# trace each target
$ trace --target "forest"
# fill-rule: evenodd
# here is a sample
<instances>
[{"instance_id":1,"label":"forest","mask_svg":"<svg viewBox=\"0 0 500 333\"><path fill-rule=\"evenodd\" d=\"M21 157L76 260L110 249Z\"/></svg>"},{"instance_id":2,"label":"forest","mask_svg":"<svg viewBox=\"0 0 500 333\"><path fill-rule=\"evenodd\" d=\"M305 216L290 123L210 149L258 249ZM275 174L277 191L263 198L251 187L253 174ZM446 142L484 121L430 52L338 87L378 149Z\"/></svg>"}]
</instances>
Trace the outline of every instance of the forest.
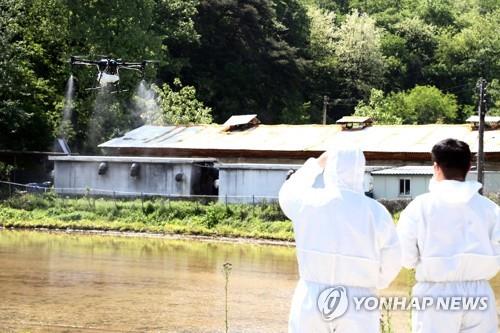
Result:
<instances>
[{"instance_id":1,"label":"forest","mask_svg":"<svg viewBox=\"0 0 500 333\"><path fill-rule=\"evenodd\" d=\"M151 124L222 123L231 115L256 113L264 124L321 124L324 96L328 97L327 123L333 123L343 115L369 115L379 124L463 123L466 118L477 111L477 83L480 77L486 79L488 115L500 115L500 2L494 0L130 0L0 0L0 149L25 150L50 150L56 137L66 137L72 149L79 152L93 152L97 144L147 122L138 110L137 86L146 84L152 90L161 113ZM87 88L95 86L96 70L70 67L68 60L75 55L97 60L104 55L129 60L156 60L147 66L144 80L134 72L120 71L120 91L115 94L103 94ZM75 76L75 95L70 105L72 112L64 122L68 102L65 98L66 85L71 74Z\"/></svg>"}]
</instances>

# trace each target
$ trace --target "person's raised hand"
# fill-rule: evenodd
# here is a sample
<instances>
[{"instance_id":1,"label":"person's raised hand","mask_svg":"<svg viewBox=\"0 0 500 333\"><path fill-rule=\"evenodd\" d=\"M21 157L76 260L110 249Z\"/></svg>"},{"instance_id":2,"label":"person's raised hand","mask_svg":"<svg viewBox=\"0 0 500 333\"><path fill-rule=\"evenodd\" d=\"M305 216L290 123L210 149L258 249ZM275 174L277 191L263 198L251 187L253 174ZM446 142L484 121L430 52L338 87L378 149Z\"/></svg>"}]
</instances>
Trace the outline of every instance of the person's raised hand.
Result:
<instances>
[{"instance_id":1,"label":"person's raised hand","mask_svg":"<svg viewBox=\"0 0 500 333\"><path fill-rule=\"evenodd\" d=\"M325 168L328 157L328 155L326 151L325 150L317 159L317 161L320 167L323 169Z\"/></svg>"}]
</instances>

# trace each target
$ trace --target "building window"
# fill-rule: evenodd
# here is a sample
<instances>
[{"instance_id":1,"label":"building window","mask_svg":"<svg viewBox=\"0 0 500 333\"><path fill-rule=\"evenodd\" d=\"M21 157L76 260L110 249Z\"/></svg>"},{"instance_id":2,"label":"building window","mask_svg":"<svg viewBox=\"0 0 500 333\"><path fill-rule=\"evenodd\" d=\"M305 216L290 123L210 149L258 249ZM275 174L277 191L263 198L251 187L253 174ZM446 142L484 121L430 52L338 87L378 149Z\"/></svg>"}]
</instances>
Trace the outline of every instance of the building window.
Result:
<instances>
[{"instance_id":1,"label":"building window","mask_svg":"<svg viewBox=\"0 0 500 333\"><path fill-rule=\"evenodd\" d=\"M402 196L409 196L411 193L410 183L410 179L400 179L399 184L399 195Z\"/></svg>"}]
</instances>

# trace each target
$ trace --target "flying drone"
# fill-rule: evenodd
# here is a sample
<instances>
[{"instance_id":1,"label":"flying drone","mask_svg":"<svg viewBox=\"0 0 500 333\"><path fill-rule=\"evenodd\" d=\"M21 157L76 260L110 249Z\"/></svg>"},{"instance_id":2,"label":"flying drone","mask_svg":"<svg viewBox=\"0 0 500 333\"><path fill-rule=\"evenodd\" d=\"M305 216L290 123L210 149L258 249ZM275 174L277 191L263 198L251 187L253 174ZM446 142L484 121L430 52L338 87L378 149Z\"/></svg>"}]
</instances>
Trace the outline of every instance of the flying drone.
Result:
<instances>
[{"instance_id":1,"label":"flying drone","mask_svg":"<svg viewBox=\"0 0 500 333\"><path fill-rule=\"evenodd\" d=\"M70 63L72 67L77 65L90 66L96 66L98 71L97 80L98 86L90 89L101 89L105 87L118 85L120 79L119 74L119 70L122 69L138 71L144 77L146 66L149 63L156 63L159 61L149 60L144 60L140 62L128 62L121 59L116 59L109 57L102 57L98 60L89 60L82 57L72 56L70 59Z\"/></svg>"}]
</instances>

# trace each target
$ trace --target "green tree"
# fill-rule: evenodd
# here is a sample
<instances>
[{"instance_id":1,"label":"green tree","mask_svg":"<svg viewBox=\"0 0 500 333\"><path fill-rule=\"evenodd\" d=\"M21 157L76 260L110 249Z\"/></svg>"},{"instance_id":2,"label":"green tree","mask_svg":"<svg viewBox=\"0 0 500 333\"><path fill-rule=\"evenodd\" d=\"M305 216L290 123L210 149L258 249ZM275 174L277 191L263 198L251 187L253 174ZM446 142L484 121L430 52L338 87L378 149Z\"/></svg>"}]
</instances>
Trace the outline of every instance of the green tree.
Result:
<instances>
[{"instance_id":1,"label":"green tree","mask_svg":"<svg viewBox=\"0 0 500 333\"><path fill-rule=\"evenodd\" d=\"M13 166L2 162L0 162L0 180L2 180L6 181L10 180L10 176L14 168Z\"/></svg>"},{"instance_id":2,"label":"green tree","mask_svg":"<svg viewBox=\"0 0 500 333\"><path fill-rule=\"evenodd\" d=\"M340 78L340 82L346 95L359 99L367 97L371 89L382 86L385 69L385 59L380 48L380 30L376 28L374 19L365 14L360 14L355 10L352 14L348 15L340 27L335 32L335 50Z\"/></svg>"},{"instance_id":3,"label":"green tree","mask_svg":"<svg viewBox=\"0 0 500 333\"><path fill-rule=\"evenodd\" d=\"M237 0L219 1L203 0L198 7L198 14L195 19L195 28L200 34L200 45L191 52L191 67L182 73L184 81L197 87L202 100L214 109L214 117L216 121L224 121L232 114L256 113L263 122L274 123L281 121L283 110L288 109L293 110L302 105L303 101L302 83L304 70L307 65L300 48L304 46L304 27L308 24L305 9L295 0L280 1L279 6L269 0ZM299 36L295 40L292 36Z\"/></svg>"},{"instance_id":4,"label":"green tree","mask_svg":"<svg viewBox=\"0 0 500 333\"><path fill-rule=\"evenodd\" d=\"M368 103L360 102L355 110L355 115L368 116L373 117L378 124L420 124L443 123L451 123L455 121L457 116L458 108L455 95L449 94L445 94L435 87L431 86L418 86L406 92L392 93L385 97L380 90L372 90L370 98Z\"/></svg>"},{"instance_id":5,"label":"green tree","mask_svg":"<svg viewBox=\"0 0 500 333\"><path fill-rule=\"evenodd\" d=\"M349 7L354 10L372 15L384 12L388 10L393 9L400 10L404 4L405 0L372 0L368 1L364 0L349 0Z\"/></svg>"},{"instance_id":6,"label":"green tree","mask_svg":"<svg viewBox=\"0 0 500 333\"><path fill-rule=\"evenodd\" d=\"M101 55L107 55L130 61L139 61L145 59L159 60L158 64L148 66L147 78L156 76L155 69L159 72L158 82L168 81L171 75L179 72L188 63L183 53L184 48L197 43L198 38L192 18L196 13L196 0L148 0L144 1L132 0L123 0L111 1L97 0L95 1L69 1L70 14L69 19L71 28L69 44L72 54L85 55L91 58L97 58ZM95 86L96 71L90 68L78 68L74 70L78 80L78 90L74 121L76 135L73 141L77 146L77 150L94 153L96 144L138 125L140 120L133 111L133 95L141 80L137 72L124 70L120 70L120 93L106 98L86 89Z\"/></svg>"},{"instance_id":7,"label":"green tree","mask_svg":"<svg viewBox=\"0 0 500 333\"><path fill-rule=\"evenodd\" d=\"M172 73L177 76L185 66L189 66L190 55L189 52L194 45L198 45L200 36L195 27L193 18L198 14L197 6L200 0L155 0L156 4L153 11L153 18L151 30L160 37L161 43L162 53L160 57L164 62L160 71L160 76L164 73ZM170 79L163 77L159 77L162 79Z\"/></svg>"},{"instance_id":8,"label":"green tree","mask_svg":"<svg viewBox=\"0 0 500 333\"><path fill-rule=\"evenodd\" d=\"M88 127L85 134L85 146L82 146L86 153L94 153L98 152L97 146L102 143L115 137L124 135L126 131L138 125L134 118L135 115L131 114L130 110L122 105L119 99L107 92L100 92L95 97L92 115L88 120Z\"/></svg>"},{"instance_id":9,"label":"green tree","mask_svg":"<svg viewBox=\"0 0 500 333\"><path fill-rule=\"evenodd\" d=\"M174 79L174 86L175 90L167 84L163 84L162 88L154 87L155 90L158 96L158 104L162 111L163 112L162 123L168 125L208 124L212 122L211 108L204 106L204 104L196 98L196 91L194 87L190 86L182 86L180 79Z\"/></svg>"},{"instance_id":10,"label":"green tree","mask_svg":"<svg viewBox=\"0 0 500 333\"><path fill-rule=\"evenodd\" d=\"M499 79L495 79L488 85L487 89L487 93L489 97L488 110L488 115L493 116L500 116L500 83Z\"/></svg>"},{"instance_id":11,"label":"green tree","mask_svg":"<svg viewBox=\"0 0 500 333\"><path fill-rule=\"evenodd\" d=\"M436 59L432 65L434 80L441 82L442 88L450 88L457 94L461 104L474 105L475 92L474 88L479 77L483 77L489 81L500 77L500 35L497 30L500 25L500 9L483 15L472 12L464 14L459 21L463 27L459 32L449 31L440 35Z\"/></svg>"},{"instance_id":12,"label":"green tree","mask_svg":"<svg viewBox=\"0 0 500 333\"><path fill-rule=\"evenodd\" d=\"M4 0L0 5L0 65L0 133L0 148L44 150L50 145L52 137L54 113L54 108L60 97L58 90L62 61L61 56L64 51L64 41L67 32L66 25L66 13L60 3L55 0L43 1L39 0L27 1L20 1Z\"/></svg>"},{"instance_id":13,"label":"green tree","mask_svg":"<svg viewBox=\"0 0 500 333\"><path fill-rule=\"evenodd\" d=\"M376 89L372 89L369 100L368 102L361 101L356 107L354 115L359 116L367 116L373 119L378 124L402 124L404 120L404 114L400 111L402 111L397 103L397 99L393 94L392 98L385 97L383 91Z\"/></svg>"},{"instance_id":14,"label":"green tree","mask_svg":"<svg viewBox=\"0 0 500 333\"><path fill-rule=\"evenodd\" d=\"M447 27L455 25L455 18L454 13L453 2L449 0L434 0L432 1L420 1L419 16L426 22L436 26Z\"/></svg>"},{"instance_id":15,"label":"green tree","mask_svg":"<svg viewBox=\"0 0 500 333\"><path fill-rule=\"evenodd\" d=\"M454 122L456 119L458 108L455 95L449 94L443 94L438 88L431 86L417 86L404 95L404 105L408 113L406 122L419 124L434 123L447 123Z\"/></svg>"},{"instance_id":16,"label":"green tree","mask_svg":"<svg viewBox=\"0 0 500 333\"><path fill-rule=\"evenodd\" d=\"M321 67L328 67L333 61L335 54L335 32L336 28L335 23L335 13L330 11L319 8L311 4L307 9L307 14L310 20L310 37L309 35L310 43L309 50L311 57L315 64Z\"/></svg>"},{"instance_id":17,"label":"green tree","mask_svg":"<svg viewBox=\"0 0 500 333\"><path fill-rule=\"evenodd\" d=\"M493 0L348 0L118 0L114 1L94 0L2 0L0 8L0 148L48 150L55 135L61 132L74 134L70 143L74 151L94 153L96 144L141 124L141 120L134 109L133 95L141 79L137 72L121 70L120 94L104 95L86 89L96 85L96 68L73 68L77 89L71 121L61 124L65 81L71 72L67 62L70 55L82 55L91 58L107 55L128 60L157 59L160 63L147 67L146 81L154 81L159 87L179 76L187 87L172 86L171 93L178 93L185 88L194 89L189 98L212 108L215 121L222 122L232 114L257 113L264 123L297 123L320 121L323 95L327 95L334 104L329 114L333 119L352 112L353 105L362 99L355 113L373 114L382 123L414 123L463 121L476 107L476 81L482 76L489 82L490 114L498 114L498 79L500 75L500 2Z\"/></svg>"},{"instance_id":18,"label":"green tree","mask_svg":"<svg viewBox=\"0 0 500 333\"><path fill-rule=\"evenodd\" d=\"M435 26L427 24L422 20L416 17L405 18L392 26L393 33L386 32L382 38L382 49L388 60L388 66L390 70L388 82L395 87L402 89L408 89L413 87L417 84L426 84L429 80L429 67L434 60L434 56L438 45L437 34L438 32Z\"/></svg>"}]
</instances>

